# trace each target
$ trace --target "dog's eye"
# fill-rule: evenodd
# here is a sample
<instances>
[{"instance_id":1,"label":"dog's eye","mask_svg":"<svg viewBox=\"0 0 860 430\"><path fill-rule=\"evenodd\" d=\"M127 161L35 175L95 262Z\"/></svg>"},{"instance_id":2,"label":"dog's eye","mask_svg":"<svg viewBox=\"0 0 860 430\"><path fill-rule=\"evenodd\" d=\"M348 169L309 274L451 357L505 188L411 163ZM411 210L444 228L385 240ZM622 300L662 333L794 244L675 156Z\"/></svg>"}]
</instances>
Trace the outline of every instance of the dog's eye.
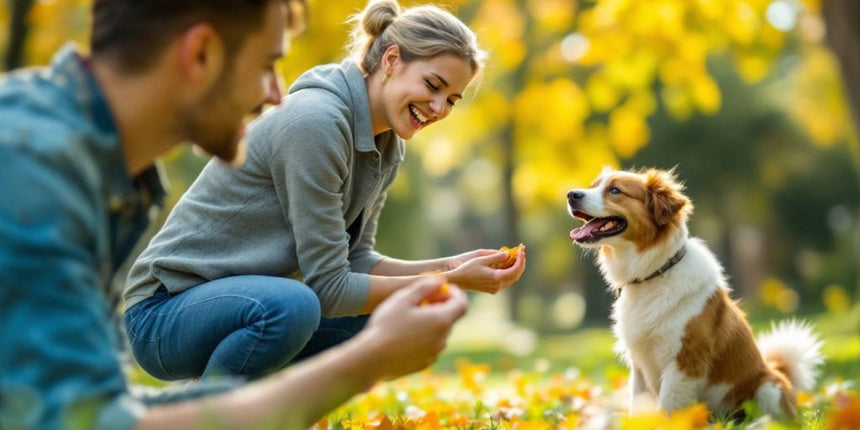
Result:
<instances>
[{"instance_id":1,"label":"dog's eye","mask_svg":"<svg viewBox=\"0 0 860 430\"><path fill-rule=\"evenodd\" d=\"M610 187L608 191L609 191L610 194L619 194L622 192L617 187L613 186L614 187Z\"/></svg>"}]
</instances>

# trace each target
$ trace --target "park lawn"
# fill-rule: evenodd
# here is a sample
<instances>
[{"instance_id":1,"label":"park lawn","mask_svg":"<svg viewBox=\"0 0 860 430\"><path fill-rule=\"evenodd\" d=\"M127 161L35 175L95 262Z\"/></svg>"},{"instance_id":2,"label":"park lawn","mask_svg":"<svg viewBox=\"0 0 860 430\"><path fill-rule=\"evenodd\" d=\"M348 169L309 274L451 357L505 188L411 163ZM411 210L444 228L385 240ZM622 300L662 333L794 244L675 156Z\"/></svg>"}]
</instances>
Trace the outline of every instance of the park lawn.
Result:
<instances>
[{"instance_id":1,"label":"park lawn","mask_svg":"<svg viewBox=\"0 0 860 430\"><path fill-rule=\"evenodd\" d=\"M414 429L632 429L677 429L698 428L721 429L831 429L834 422L853 419L860 426L860 304L847 313L808 316L824 340L823 351L826 357L816 390L798 395L800 410L798 419L791 421L777 421L756 414L754 405L746 405L751 417L742 422L733 422L723 417L713 417L700 405L670 416L645 411L628 418L626 411L626 369L613 353L614 339L607 325L576 330L573 334L540 336L528 354L514 354L500 348L476 347L470 343L453 343L432 368L418 374L379 384L368 392L357 396L319 422L315 428L363 430ZM134 366L130 373L132 383L164 388L165 383L152 378ZM770 320L752 321L755 332L768 329Z\"/></svg>"},{"instance_id":2,"label":"park lawn","mask_svg":"<svg viewBox=\"0 0 860 430\"><path fill-rule=\"evenodd\" d=\"M800 409L798 419L780 421L758 415L753 404L745 405L750 417L741 422L734 422L725 417L711 417L702 405L669 416L644 411L628 418L626 410L626 370L613 353L614 338L607 326L582 329L566 335L541 336L532 352L526 355L515 355L499 349L453 345L430 370L391 382L379 384L366 394L360 395L328 416L317 426L338 429L432 429L445 428L468 429L655 429L710 428L714 429L771 428L830 429L836 423L851 419L860 427L860 304L849 313L808 316L824 340L823 351L826 357L816 390L798 395ZM756 333L769 328L770 320L752 322Z\"/></svg>"}]
</instances>

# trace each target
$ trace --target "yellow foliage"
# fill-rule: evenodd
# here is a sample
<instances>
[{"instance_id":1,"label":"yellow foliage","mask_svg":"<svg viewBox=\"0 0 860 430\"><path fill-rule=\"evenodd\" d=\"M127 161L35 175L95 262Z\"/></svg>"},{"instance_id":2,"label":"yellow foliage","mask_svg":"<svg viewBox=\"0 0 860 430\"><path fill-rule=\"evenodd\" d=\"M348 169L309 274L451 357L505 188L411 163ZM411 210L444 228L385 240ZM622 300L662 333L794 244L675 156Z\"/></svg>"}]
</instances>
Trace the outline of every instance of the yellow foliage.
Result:
<instances>
[{"instance_id":1,"label":"yellow foliage","mask_svg":"<svg viewBox=\"0 0 860 430\"><path fill-rule=\"evenodd\" d=\"M731 39L736 43L743 45L749 45L755 40L756 32L760 29L761 21L758 11L754 10L748 2L740 1L733 1L728 12L724 17L723 21L725 30Z\"/></svg>"},{"instance_id":2,"label":"yellow foliage","mask_svg":"<svg viewBox=\"0 0 860 430\"><path fill-rule=\"evenodd\" d=\"M528 4L528 8L531 14L535 19L537 27L542 31L552 33L566 30L572 26L576 10L576 3L568 0L529 0Z\"/></svg>"},{"instance_id":3,"label":"yellow foliage","mask_svg":"<svg viewBox=\"0 0 860 430\"><path fill-rule=\"evenodd\" d=\"M599 72L593 74L589 77L585 86L586 93L593 109L597 112L606 112L616 106L621 96L619 89L611 83L605 74Z\"/></svg>"},{"instance_id":4,"label":"yellow foliage","mask_svg":"<svg viewBox=\"0 0 860 430\"><path fill-rule=\"evenodd\" d=\"M667 85L661 89L661 97L670 115L678 120L686 120L692 115L693 109L693 103L689 94L683 90L681 86L677 85Z\"/></svg>"},{"instance_id":5,"label":"yellow foliage","mask_svg":"<svg viewBox=\"0 0 860 430\"><path fill-rule=\"evenodd\" d=\"M752 53L748 51L738 51L734 58L735 65L738 71L740 76L746 83L751 84L757 83L763 79L771 67L772 60L763 56Z\"/></svg>"},{"instance_id":6,"label":"yellow foliage","mask_svg":"<svg viewBox=\"0 0 860 430\"><path fill-rule=\"evenodd\" d=\"M62 45L71 40L75 42L82 48L87 46L87 39L89 35L90 17L90 1L70 0L35 1L26 19L31 27L26 46L28 64L35 65L44 65L49 63L52 56Z\"/></svg>"},{"instance_id":7,"label":"yellow foliage","mask_svg":"<svg viewBox=\"0 0 860 430\"><path fill-rule=\"evenodd\" d=\"M790 313L797 309L799 302L799 297L795 291L787 287L781 280L774 278L769 278L762 283L759 291L759 295L761 300L764 305L775 308L784 313Z\"/></svg>"},{"instance_id":8,"label":"yellow foliage","mask_svg":"<svg viewBox=\"0 0 860 430\"><path fill-rule=\"evenodd\" d=\"M640 89L649 88L653 82L657 69L658 63L658 57L655 52L646 48L642 48L631 52L630 55L620 57L606 66L606 72L610 80L619 85L625 88L632 89Z\"/></svg>"},{"instance_id":9,"label":"yellow foliage","mask_svg":"<svg viewBox=\"0 0 860 430\"><path fill-rule=\"evenodd\" d=\"M609 127L610 136L614 147L619 154L623 157L630 157L650 140L650 130L644 116L639 112L628 106L624 106L613 111L610 116Z\"/></svg>"},{"instance_id":10,"label":"yellow foliage","mask_svg":"<svg viewBox=\"0 0 860 430\"><path fill-rule=\"evenodd\" d=\"M537 136L545 140L570 142L580 138L582 133L582 125L590 110L585 93L571 80L561 78L548 83L534 83L525 88L519 95L515 101L515 118L517 137Z\"/></svg>"},{"instance_id":11,"label":"yellow foliage","mask_svg":"<svg viewBox=\"0 0 860 430\"><path fill-rule=\"evenodd\" d=\"M705 34L690 33L681 38L676 42L678 58L688 65L693 65L697 68L704 70L704 66L709 49L714 49L709 46L709 41ZM671 56L667 61L672 60Z\"/></svg>"},{"instance_id":12,"label":"yellow foliage","mask_svg":"<svg viewBox=\"0 0 860 430\"><path fill-rule=\"evenodd\" d=\"M640 112L644 117L652 114L657 110L657 103L653 92L649 89L639 89L630 94L625 104L635 111Z\"/></svg>"},{"instance_id":13,"label":"yellow foliage","mask_svg":"<svg viewBox=\"0 0 860 430\"><path fill-rule=\"evenodd\" d=\"M705 405L698 404L667 414L662 412L627 415L627 404L623 399L624 382L613 383L608 387L599 385L578 374L556 373L538 369L532 372L516 369L504 375L495 374L491 381L486 376L490 366L461 360L455 363L457 374L427 372L377 385L370 392L357 396L319 423L313 430L324 428L327 423L339 423L328 427L360 430L373 429L409 430L418 429L528 429L571 430L577 428L664 430L726 429L724 419L711 417ZM765 420L763 428L775 429L808 427L836 429L855 428L860 417L860 399L851 381L827 383L815 395L803 394L797 396L801 416L807 416L809 412L826 411L823 420L801 418L784 424ZM615 376L607 373L608 380L623 379L624 372L614 367ZM474 375L481 375L478 382Z\"/></svg>"},{"instance_id":14,"label":"yellow foliage","mask_svg":"<svg viewBox=\"0 0 860 430\"><path fill-rule=\"evenodd\" d=\"M698 429L705 428L708 424L708 418L709 410L702 404L697 404L685 409L674 411L670 417L665 412L638 415L622 419L620 428L623 430L652 430L656 429L665 430L675 430Z\"/></svg>"},{"instance_id":15,"label":"yellow foliage","mask_svg":"<svg viewBox=\"0 0 860 430\"><path fill-rule=\"evenodd\" d=\"M851 130L852 124L836 62L831 53L823 48L817 47L803 51L803 58L791 79L791 92L785 95L785 104L792 119L803 127L814 143L827 147L846 137Z\"/></svg>"},{"instance_id":16,"label":"yellow foliage","mask_svg":"<svg viewBox=\"0 0 860 430\"><path fill-rule=\"evenodd\" d=\"M520 64L525 57L526 49L523 42L525 30L525 23L522 14L511 0L488 0L481 4L478 15L472 23L484 47L491 53L495 67L500 67L506 70L512 69Z\"/></svg>"},{"instance_id":17,"label":"yellow foliage","mask_svg":"<svg viewBox=\"0 0 860 430\"><path fill-rule=\"evenodd\" d=\"M716 21L726 13L725 9L726 9L728 3L723 0L696 0L691 3L692 13L699 15L701 19L711 21Z\"/></svg>"},{"instance_id":18,"label":"yellow foliage","mask_svg":"<svg viewBox=\"0 0 860 430\"><path fill-rule=\"evenodd\" d=\"M845 288L839 285L828 285L823 292L823 302L830 313L843 313L848 311L852 304L851 299Z\"/></svg>"},{"instance_id":19,"label":"yellow foliage","mask_svg":"<svg viewBox=\"0 0 860 430\"><path fill-rule=\"evenodd\" d=\"M465 388L475 393L479 393L483 391L483 384L489 373L490 369L487 364L474 364L464 359L458 359L455 364L457 372L460 377L460 381Z\"/></svg>"},{"instance_id":20,"label":"yellow foliage","mask_svg":"<svg viewBox=\"0 0 860 430\"><path fill-rule=\"evenodd\" d=\"M709 114L715 114L719 109L721 105L721 92L715 81L708 75L702 74L693 79L690 85L690 93L695 104L702 113Z\"/></svg>"},{"instance_id":21,"label":"yellow foliage","mask_svg":"<svg viewBox=\"0 0 860 430\"><path fill-rule=\"evenodd\" d=\"M0 29L5 29L10 28L10 20L9 9L6 7L0 7ZM0 31L0 54L5 58L8 41L8 31Z\"/></svg>"}]
</instances>

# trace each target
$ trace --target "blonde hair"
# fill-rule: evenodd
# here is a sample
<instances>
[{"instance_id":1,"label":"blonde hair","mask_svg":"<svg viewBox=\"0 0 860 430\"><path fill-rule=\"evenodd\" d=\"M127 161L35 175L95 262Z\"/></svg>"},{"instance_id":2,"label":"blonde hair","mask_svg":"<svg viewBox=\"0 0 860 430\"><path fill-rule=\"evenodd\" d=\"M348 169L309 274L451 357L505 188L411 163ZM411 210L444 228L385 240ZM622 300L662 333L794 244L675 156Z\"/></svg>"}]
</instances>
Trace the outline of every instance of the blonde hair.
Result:
<instances>
[{"instance_id":1,"label":"blonde hair","mask_svg":"<svg viewBox=\"0 0 860 430\"><path fill-rule=\"evenodd\" d=\"M400 50L400 55L404 62L408 63L415 60L432 58L444 54L451 54L469 61L473 73L477 74L485 65L487 54L478 45L474 32L454 15L435 6L416 6L402 11L396 0L371 0L364 10L350 18L354 25L350 47L350 53L365 75L371 75L379 68L383 54L390 45L397 45Z\"/></svg>"}]
</instances>

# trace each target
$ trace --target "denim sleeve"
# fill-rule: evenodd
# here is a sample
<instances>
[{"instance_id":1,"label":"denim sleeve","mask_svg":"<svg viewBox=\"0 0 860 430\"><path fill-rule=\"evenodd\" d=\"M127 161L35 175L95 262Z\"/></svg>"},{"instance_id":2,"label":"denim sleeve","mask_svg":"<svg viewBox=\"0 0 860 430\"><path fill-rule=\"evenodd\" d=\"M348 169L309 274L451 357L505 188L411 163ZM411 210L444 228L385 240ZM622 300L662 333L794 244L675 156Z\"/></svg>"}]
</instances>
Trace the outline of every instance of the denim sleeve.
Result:
<instances>
[{"instance_id":1,"label":"denim sleeve","mask_svg":"<svg viewBox=\"0 0 860 430\"><path fill-rule=\"evenodd\" d=\"M102 287L108 274L103 271L107 242L107 216L97 190L98 169L84 160L76 166L56 154L44 156L0 145L0 158L3 162L0 181L4 188L0 204L0 346L0 428L19 429L72 429L132 428L145 412L145 406L129 395L117 352L116 330L112 329Z\"/></svg>"}]
</instances>

